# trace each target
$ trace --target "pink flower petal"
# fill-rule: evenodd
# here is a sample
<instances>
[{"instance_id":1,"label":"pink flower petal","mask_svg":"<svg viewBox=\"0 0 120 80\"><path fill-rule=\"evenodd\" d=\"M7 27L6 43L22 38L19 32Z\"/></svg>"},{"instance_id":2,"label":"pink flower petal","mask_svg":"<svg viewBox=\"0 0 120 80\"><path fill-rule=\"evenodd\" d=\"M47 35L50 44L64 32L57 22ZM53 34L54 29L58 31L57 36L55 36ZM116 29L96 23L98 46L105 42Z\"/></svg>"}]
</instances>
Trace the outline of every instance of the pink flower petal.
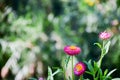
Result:
<instances>
[{"instance_id":1,"label":"pink flower petal","mask_svg":"<svg viewBox=\"0 0 120 80\"><path fill-rule=\"evenodd\" d=\"M71 56L79 54L81 51L81 49L79 47L75 46L73 48L73 45L71 49L71 46L65 46L64 48L64 52L69 55Z\"/></svg>"},{"instance_id":2,"label":"pink flower petal","mask_svg":"<svg viewBox=\"0 0 120 80\"><path fill-rule=\"evenodd\" d=\"M74 68L74 74L78 76L82 75L85 71L86 69L86 67L84 63L82 62L80 62L76 64ZM81 68L78 72L77 68L78 65L81 65Z\"/></svg>"}]
</instances>

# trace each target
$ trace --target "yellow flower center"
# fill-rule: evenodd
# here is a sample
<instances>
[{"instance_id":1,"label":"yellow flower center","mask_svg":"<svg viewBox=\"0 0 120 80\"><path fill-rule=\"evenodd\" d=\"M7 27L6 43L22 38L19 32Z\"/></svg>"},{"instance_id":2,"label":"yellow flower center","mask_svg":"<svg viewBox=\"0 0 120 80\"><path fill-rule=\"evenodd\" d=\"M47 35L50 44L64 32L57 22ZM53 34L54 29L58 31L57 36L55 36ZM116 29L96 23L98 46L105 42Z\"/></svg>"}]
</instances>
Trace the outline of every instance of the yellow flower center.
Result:
<instances>
[{"instance_id":1,"label":"yellow flower center","mask_svg":"<svg viewBox=\"0 0 120 80\"><path fill-rule=\"evenodd\" d=\"M72 50L74 50L78 47L74 46L70 46L71 51Z\"/></svg>"},{"instance_id":2,"label":"yellow flower center","mask_svg":"<svg viewBox=\"0 0 120 80\"><path fill-rule=\"evenodd\" d=\"M83 1L89 5L89 6L93 6L94 4L99 3L99 0L85 0Z\"/></svg>"},{"instance_id":3,"label":"yellow flower center","mask_svg":"<svg viewBox=\"0 0 120 80\"><path fill-rule=\"evenodd\" d=\"M83 69L81 68L83 68L81 64L77 64L79 65L76 65L76 70L79 71Z\"/></svg>"}]
</instances>

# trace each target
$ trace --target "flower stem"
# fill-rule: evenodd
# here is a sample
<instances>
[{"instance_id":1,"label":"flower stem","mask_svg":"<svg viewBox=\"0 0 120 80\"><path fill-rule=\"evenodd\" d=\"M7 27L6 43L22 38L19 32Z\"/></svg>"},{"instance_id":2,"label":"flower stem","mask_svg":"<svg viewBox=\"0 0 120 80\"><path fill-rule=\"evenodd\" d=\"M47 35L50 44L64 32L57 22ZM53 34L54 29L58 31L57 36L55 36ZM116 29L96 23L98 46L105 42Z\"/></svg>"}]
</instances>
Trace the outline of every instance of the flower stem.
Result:
<instances>
[{"instance_id":1,"label":"flower stem","mask_svg":"<svg viewBox=\"0 0 120 80\"><path fill-rule=\"evenodd\" d=\"M95 75L94 73L93 78L95 80Z\"/></svg>"},{"instance_id":2,"label":"flower stem","mask_svg":"<svg viewBox=\"0 0 120 80\"><path fill-rule=\"evenodd\" d=\"M63 72L63 76L64 80L66 80L66 74L65 76L66 70L66 66L65 68L66 65L65 60L64 58L62 62ZM65 64L65 65L64 66L64 64Z\"/></svg>"},{"instance_id":3,"label":"flower stem","mask_svg":"<svg viewBox=\"0 0 120 80\"><path fill-rule=\"evenodd\" d=\"M102 60L104 56L102 54L98 62L98 66L100 69L102 61Z\"/></svg>"},{"instance_id":4,"label":"flower stem","mask_svg":"<svg viewBox=\"0 0 120 80\"><path fill-rule=\"evenodd\" d=\"M105 42L103 40L103 44L101 50L101 54L100 58L98 62L98 66L100 69L102 61L102 60L104 56L104 48Z\"/></svg>"},{"instance_id":5,"label":"flower stem","mask_svg":"<svg viewBox=\"0 0 120 80\"><path fill-rule=\"evenodd\" d=\"M81 75L80 78L80 80L84 79L83 78L83 75Z\"/></svg>"},{"instance_id":6,"label":"flower stem","mask_svg":"<svg viewBox=\"0 0 120 80\"><path fill-rule=\"evenodd\" d=\"M64 73L64 80L66 80L65 73L65 67L63 71Z\"/></svg>"},{"instance_id":7,"label":"flower stem","mask_svg":"<svg viewBox=\"0 0 120 80\"><path fill-rule=\"evenodd\" d=\"M72 57L72 80L74 80L74 76L73 69L73 55Z\"/></svg>"}]
</instances>

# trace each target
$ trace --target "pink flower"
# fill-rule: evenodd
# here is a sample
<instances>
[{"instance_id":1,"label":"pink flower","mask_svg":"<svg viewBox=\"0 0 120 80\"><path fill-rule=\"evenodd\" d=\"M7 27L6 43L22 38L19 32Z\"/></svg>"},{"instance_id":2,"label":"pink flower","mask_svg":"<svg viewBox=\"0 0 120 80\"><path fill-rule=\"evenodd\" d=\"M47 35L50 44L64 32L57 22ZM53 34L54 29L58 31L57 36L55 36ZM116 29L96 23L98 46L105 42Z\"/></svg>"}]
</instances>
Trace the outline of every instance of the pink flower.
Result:
<instances>
[{"instance_id":1,"label":"pink flower","mask_svg":"<svg viewBox=\"0 0 120 80\"><path fill-rule=\"evenodd\" d=\"M111 34L107 32L102 32L99 34L99 38L103 40L106 40L110 38L111 36Z\"/></svg>"},{"instance_id":2,"label":"pink flower","mask_svg":"<svg viewBox=\"0 0 120 80\"><path fill-rule=\"evenodd\" d=\"M112 26L117 26L119 23L120 22L116 19L111 22Z\"/></svg>"},{"instance_id":3,"label":"pink flower","mask_svg":"<svg viewBox=\"0 0 120 80\"><path fill-rule=\"evenodd\" d=\"M44 80L44 78L42 77L40 77L39 80Z\"/></svg>"},{"instance_id":4,"label":"pink flower","mask_svg":"<svg viewBox=\"0 0 120 80\"><path fill-rule=\"evenodd\" d=\"M9 69L8 67L3 67L1 70L1 77L4 78L8 75Z\"/></svg>"},{"instance_id":5,"label":"pink flower","mask_svg":"<svg viewBox=\"0 0 120 80\"><path fill-rule=\"evenodd\" d=\"M71 56L79 54L81 51L81 49L79 47L75 46L65 46L64 48L64 52L69 55Z\"/></svg>"},{"instance_id":6,"label":"pink flower","mask_svg":"<svg viewBox=\"0 0 120 80\"><path fill-rule=\"evenodd\" d=\"M85 72L86 68L85 64L82 62L80 62L76 64L74 68L74 74L78 76L79 76L83 74Z\"/></svg>"}]
</instances>

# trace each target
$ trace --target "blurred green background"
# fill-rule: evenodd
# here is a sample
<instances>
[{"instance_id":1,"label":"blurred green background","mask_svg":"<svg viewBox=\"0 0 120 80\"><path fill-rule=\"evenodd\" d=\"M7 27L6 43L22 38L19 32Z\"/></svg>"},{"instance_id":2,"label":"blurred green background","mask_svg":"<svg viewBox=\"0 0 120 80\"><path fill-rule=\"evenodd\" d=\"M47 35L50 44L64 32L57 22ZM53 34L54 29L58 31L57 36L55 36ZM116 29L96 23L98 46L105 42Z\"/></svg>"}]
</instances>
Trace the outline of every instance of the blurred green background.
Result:
<instances>
[{"instance_id":1,"label":"blurred green background","mask_svg":"<svg viewBox=\"0 0 120 80\"><path fill-rule=\"evenodd\" d=\"M100 49L96 46L93 44L96 42L100 42L101 44L101 40L98 38L98 34L102 31L106 30L111 32L113 36L112 36L111 40L112 44L111 44L109 52L104 58L102 65L102 69L105 70L106 68L109 70L113 70L111 69L117 68L116 72L112 74L112 77L120 77L120 21L120 0L0 0L0 70L1 74L0 76L0 80L3 78L6 80L25 80L32 77L37 78L41 77L41 76L46 78L47 76L47 68L48 66L53 67L61 67L61 63L62 59L67 55L63 52L64 45L75 45L79 46L83 50L81 54L77 56L78 61L84 60L88 61L90 59L97 61L99 59L100 55ZM61 80L63 79L60 73L59 75L55 76L55 80Z\"/></svg>"}]
</instances>

